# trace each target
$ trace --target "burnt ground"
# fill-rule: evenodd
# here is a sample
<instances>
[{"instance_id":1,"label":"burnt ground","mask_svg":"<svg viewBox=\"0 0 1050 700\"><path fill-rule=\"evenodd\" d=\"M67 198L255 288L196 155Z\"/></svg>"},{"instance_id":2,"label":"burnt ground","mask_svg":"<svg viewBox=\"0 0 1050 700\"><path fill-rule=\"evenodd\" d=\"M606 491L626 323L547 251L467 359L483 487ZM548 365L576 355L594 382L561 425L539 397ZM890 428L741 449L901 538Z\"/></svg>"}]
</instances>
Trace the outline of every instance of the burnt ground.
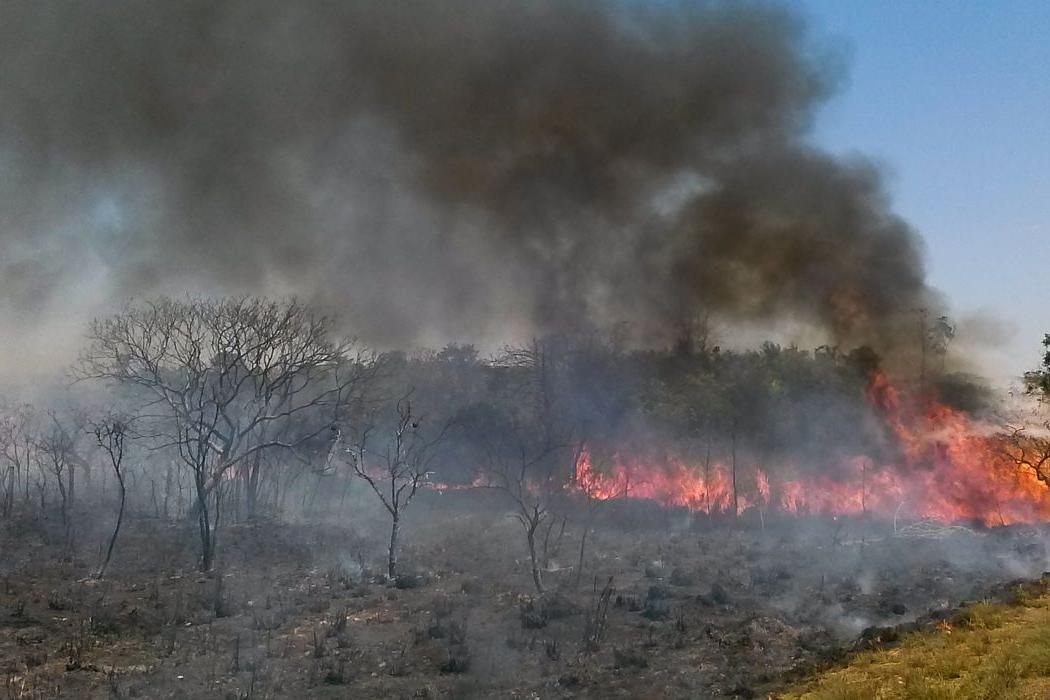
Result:
<instances>
[{"instance_id":1,"label":"burnt ground","mask_svg":"<svg viewBox=\"0 0 1050 700\"><path fill-rule=\"evenodd\" d=\"M58 521L13 521L3 526L0 590L0 698L282 698L286 697L437 698L659 698L764 697L803 673L863 644L893 635L883 629L945 614L963 601L985 598L1011 579L1038 576L1047 566L1046 529L1025 526L984 530L884 523L871 520L793 519L747 514L736 523L716 522L629 503L609 504L593 523L583 581L574 583L578 541L570 526L559 541L554 528L544 597L533 594L521 526L497 505L463 514L470 494L425 494L409 511L402 562L406 575L394 583L383 579L381 533L363 534L350 525L260 522L223 528L221 568L208 576L194 571L194 534L186 526L135 516L128 521L109 575L102 582L90 579L103 529L75 528L80 544L71 555ZM611 577L607 616L595 613Z\"/></svg>"}]
</instances>

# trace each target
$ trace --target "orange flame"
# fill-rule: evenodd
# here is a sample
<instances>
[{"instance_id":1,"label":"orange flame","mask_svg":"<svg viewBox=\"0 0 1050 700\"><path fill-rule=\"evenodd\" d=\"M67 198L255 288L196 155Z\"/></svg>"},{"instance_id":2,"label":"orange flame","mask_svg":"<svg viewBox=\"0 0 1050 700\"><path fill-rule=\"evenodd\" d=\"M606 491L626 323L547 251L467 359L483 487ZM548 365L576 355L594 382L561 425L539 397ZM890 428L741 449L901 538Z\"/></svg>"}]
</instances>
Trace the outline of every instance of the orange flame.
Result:
<instances>
[{"instance_id":1,"label":"orange flame","mask_svg":"<svg viewBox=\"0 0 1050 700\"><path fill-rule=\"evenodd\" d=\"M477 475L470 483L464 484L456 484L427 480L423 485L428 489L440 492L462 491L483 488L489 485L488 481L483 475Z\"/></svg>"},{"instance_id":2,"label":"orange flame","mask_svg":"<svg viewBox=\"0 0 1050 700\"><path fill-rule=\"evenodd\" d=\"M899 513L949 522L974 521L990 526L1050 520L1050 488L1033 469L1022 467L1001 450L1001 437L989 433L970 416L934 401L905 401L883 374L876 374L869 387L869 399L881 415L900 454L892 463L882 464L867 456L848 457L831 474L774 480L763 468L738 464L736 479L731 468L722 463L691 464L672 454L644 460L616 453L607 468L596 469L589 452L583 451L577 461L575 487L596 499L633 498L709 513L743 511L757 506L794 514L857 515L867 513L889 516ZM798 469L786 464L777 473L798 474Z\"/></svg>"}]
</instances>

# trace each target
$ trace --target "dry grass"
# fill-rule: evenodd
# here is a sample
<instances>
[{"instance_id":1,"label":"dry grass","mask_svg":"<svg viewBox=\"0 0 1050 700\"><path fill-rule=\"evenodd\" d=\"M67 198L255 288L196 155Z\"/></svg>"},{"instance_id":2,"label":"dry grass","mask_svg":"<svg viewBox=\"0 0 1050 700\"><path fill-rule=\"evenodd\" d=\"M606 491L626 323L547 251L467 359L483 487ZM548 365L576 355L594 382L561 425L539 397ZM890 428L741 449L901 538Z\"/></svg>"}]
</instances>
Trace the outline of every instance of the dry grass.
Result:
<instances>
[{"instance_id":1,"label":"dry grass","mask_svg":"<svg viewBox=\"0 0 1050 700\"><path fill-rule=\"evenodd\" d=\"M890 650L867 652L853 657L845 667L827 671L807 683L779 697L801 700L912 700L1030 699L1050 697L1050 594L1021 597L1015 605L983 604L973 606L954 624L944 624L932 630L911 634L898 646Z\"/></svg>"}]
</instances>

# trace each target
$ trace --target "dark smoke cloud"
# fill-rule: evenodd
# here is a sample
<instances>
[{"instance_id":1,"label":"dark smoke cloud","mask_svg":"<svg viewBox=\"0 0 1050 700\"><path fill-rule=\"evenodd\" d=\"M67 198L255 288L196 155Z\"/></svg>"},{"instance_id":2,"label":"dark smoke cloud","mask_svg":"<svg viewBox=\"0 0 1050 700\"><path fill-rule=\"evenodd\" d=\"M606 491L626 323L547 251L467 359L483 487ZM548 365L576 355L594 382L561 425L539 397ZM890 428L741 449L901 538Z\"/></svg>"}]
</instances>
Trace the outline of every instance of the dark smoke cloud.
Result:
<instances>
[{"instance_id":1,"label":"dark smoke cloud","mask_svg":"<svg viewBox=\"0 0 1050 700\"><path fill-rule=\"evenodd\" d=\"M361 337L376 343L438 342L453 337L492 338L555 328L626 321L661 343L686 318L700 313L757 319L796 317L849 341L878 340L909 309L928 302L916 235L890 211L877 171L862 163L840 163L805 143L813 112L838 83L840 62L810 41L798 17L769 4L472 0L352 2L114 0L106 3L12 2L0 4L0 268L5 322L26 329L130 296L189 291L295 293L331 305Z\"/></svg>"}]
</instances>

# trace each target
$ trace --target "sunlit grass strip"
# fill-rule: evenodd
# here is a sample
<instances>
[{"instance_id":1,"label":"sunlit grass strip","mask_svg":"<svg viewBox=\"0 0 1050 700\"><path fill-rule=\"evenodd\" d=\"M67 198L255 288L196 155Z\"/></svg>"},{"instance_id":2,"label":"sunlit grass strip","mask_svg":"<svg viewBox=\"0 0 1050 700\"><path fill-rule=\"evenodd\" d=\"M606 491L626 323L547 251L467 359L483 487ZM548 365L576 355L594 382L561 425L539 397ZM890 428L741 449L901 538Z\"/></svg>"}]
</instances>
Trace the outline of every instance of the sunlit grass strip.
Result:
<instances>
[{"instance_id":1,"label":"sunlit grass strip","mask_svg":"<svg viewBox=\"0 0 1050 700\"><path fill-rule=\"evenodd\" d=\"M1050 593L1036 596L1023 596L1016 605L980 604L972 606L952 623L944 623L933 629L907 635L899 646L889 650L866 652L854 656L845 667L826 671L807 683L780 697L803 700L890 700L894 699L947 700L1030 698L1050 698Z\"/></svg>"}]
</instances>

